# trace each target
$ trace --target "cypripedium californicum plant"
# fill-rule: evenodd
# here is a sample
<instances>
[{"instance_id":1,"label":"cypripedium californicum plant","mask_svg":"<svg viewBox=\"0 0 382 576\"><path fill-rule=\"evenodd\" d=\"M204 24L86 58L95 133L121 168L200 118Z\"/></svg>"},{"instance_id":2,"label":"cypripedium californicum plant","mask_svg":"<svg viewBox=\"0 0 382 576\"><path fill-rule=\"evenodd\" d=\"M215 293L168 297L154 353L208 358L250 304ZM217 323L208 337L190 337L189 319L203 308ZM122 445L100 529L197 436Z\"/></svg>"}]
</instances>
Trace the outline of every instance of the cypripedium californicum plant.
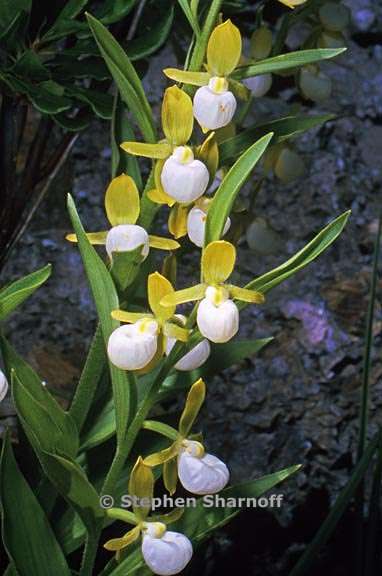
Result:
<instances>
[{"instance_id":1,"label":"cypripedium californicum plant","mask_svg":"<svg viewBox=\"0 0 382 576\"><path fill-rule=\"evenodd\" d=\"M128 174L121 174L110 182L105 195L105 209L107 217L112 227L109 231L104 231L87 233L87 238L92 245L104 245L111 260L114 252L128 252L137 249L141 246L141 253L142 261L148 257L150 247L165 250L175 250L180 247L179 243L172 239L151 235L142 227L136 224L140 213L140 196L134 180ZM71 242L77 242L77 235L69 234L65 238Z\"/></svg>"},{"instance_id":2,"label":"cypripedium californicum plant","mask_svg":"<svg viewBox=\"0 0 382 576\"><path fill-rule=\"evenodd\" d=\"M203 131L215 130L223 127L230 123L235 113L237 106L236 98L231 89L246 99L247 95L246 88L240 83L229 78L240 62L242 47L241 31L228 19L223 23L215 27L210 36L207 48L207 72L198 72L184 71L172 68L168 68L164 70L165 75L172 80L199 87L194 96L193 103L193 113Z\"/></svg>"},{"instance_id":3,"label":"cypripedium californicum plant","mask_svg":"<svg viewBox=\"0 0 382 576\"><path fill-rule=\"evenodd\" d=\"M205 398L206 388L203 380L199 379L190 388L182 414L179 421L178 431L173 430L176 438L170 447L149 456L144 459L145 464L152 467L163 465L163 478L165 486L171 495L175 493L178 479L184 488L193 494L202 495L213 494L221 491L229 481L229 471L226 465L218 458L206 452L202 443L194 439L190 434L193 425L198 415Z\"/></svg>"},{"instance_id":4,"label":"cypripedium californicum plant","mask_svg":"<svg viewBox=\"0 0 382 576\"><path fill-rule=\"evenodd\" d=\"M213 241L202 252L201 269L203 282L195 286L167 294L161 301L162 306L168 306L173 310L177 305L192 301L199 301L197 312L197 324L202 336L215 343L225 343L235 336L239 328L239 310L233 299L251 303L260 304L264 302L264 296L260 292L239 287L226 283L234 268L236 259L236 249L231 243L224 241Z\"/></svg>"},{"instance_id":5,"label":"cypripedium californicum plant","mask_svg":"<svg viewBox=\"0 0 382 576\"><path fill-rule=\"evenodd\" d=\"M0 402L4 399L8 391L8 382L6 377L2 371L0 369Z\"/></svg>"},{"instance_id":6,"label":"cypripedium californicum plant","mask_svg":"<svg viewBox=\"0 0 382 576\"><path fill-rule=\"evenodd\" d=\"M118 367L124 370L143 370L147 371L153 368L164 354L165 344L164 338L169 337L184 342L188 340L189 331L183 327L175 315L175 306L165 307L161 304L162 298L174 292L174 288L169 280L157 272L148 275L147 286L148 300L151 312L130 312L116 309L112 313L112 317L127 324L115 329L108 340L108 353L110 361Z\"/></svg>"},{"instance_id":7,"label":"cypripedium californicum plant","mask_svg":"<svg viewBox=\"0 0 382 576\"><path fill-rule=\"evenodd\" d=\"M181 572L192 558L193 550L190 540L183 534L167 530L167 525L179 519L184 509L176 508L170 513L153 517L149 517L154 488L154 478L151 468L145 464L140 456L131 473L129 483L129 493L133 506L133 512L120 509L109 509L106 514L111 518L121 520L135 526L121 537L109 540L103 545L106 549L116 553L119 559L122 550L142 537L141 550L145 562L154 574L168 576Z\"/></svg>"}]
</instances>

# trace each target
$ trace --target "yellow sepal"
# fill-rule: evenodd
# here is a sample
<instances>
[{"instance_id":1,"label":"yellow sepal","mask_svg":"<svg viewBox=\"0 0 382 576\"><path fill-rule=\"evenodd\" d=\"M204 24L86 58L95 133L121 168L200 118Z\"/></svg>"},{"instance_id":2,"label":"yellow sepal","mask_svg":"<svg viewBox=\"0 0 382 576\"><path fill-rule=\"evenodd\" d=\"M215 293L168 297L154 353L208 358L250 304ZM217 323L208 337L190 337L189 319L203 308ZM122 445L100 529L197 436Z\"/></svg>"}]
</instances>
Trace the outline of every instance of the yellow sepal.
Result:
<instances>
[{"instance_id":1,"label":"yellow sepal","mask_svg":"<svg viewBox=\"0 0 382 576\"><path fill-rule=\"evenodd\" d=\"M219 284L225 282L232 272L233 271L236 259L236 249L232 244L226 241L213 241L203 251L201 264L203 277L204 281L208 284Z\"/></svg>"},{"instance_id":2,"label":"yellow sepal","mask_svg":"<svg viewBox=\"0 0 382 576\"><path fill-rule=\"evenodd\" d=\"M180 204L176 203L171 209L168 220L168 228L171 234L177 239L182 237L187 234L187 218L190 207L185 205Z\"/></svg>"},{"instance_id":3,"label":"yellow sepal","mask_svg":"<svg viewBox=\"0 0 382 576\"><path fill-rule=\"evenodd\" d=\"M250 303L262 304L266 300L263 294L259 292L231 285L226 285L226 287L229 291L231 296L235 299Z\"/></svg>"},{"instance_id":4,"label":"yellow sepal","mask_svg":"<svg viewBox=\"0 0 382 576\"><path fill-rule=\"evenodd\" d=\"M173 323L167 322L166 322L163 329L164 335L170 338L174 338L182 342L187 342L188 340L189 332L188 330L177 325Z\"/></svg>"},{"instance_id":5,"label":"yellow sepal","mask_svg":"<svg viewBox=\"0 0 382 576\"><path fill-rule=\"evenodd\" d=\"M197 148L196 153L196 157L204 163L207 167L209 172L210 178L210 183L214 179L219 163L219 151L218 146L215 135L215 132L211 132L201 145Z\"/></svg>"},{"instance_id":6,"label":"yellow sepal","mask_svg":"<svg viewBox=\"0 0 382 576\"><path fill-rule=\"evenodd\" d=\"M89 241L92 245L103 245L106 243L106 239L108 232L109 231L101 231L99 232L87 233L86 236ZM76 234L69 234L64 238L70 242L74 243L78 242Z\"/></svg>"},{"instance_id":7,"label":"yellow sepal","mask_svg":"<svg viewBox=\"0 0 382 576\"><path fill-rule=\"evenodd\" d=\"M177 483L178 479L177 462L176 457L164 463L163 468L163 479L165 487L172 496L176 491Z\"/></svg>"},{"instance_id":8,"label":"yellow sepal","mask_svg":"<svg viewBox=\"0 0 382 576\"><path fill-rule=\"evenodd\" d=\"M193 130L193 107L191 99L185 92L176 86L172 86L165 91L162 107L162 127L167 140L174 146L185 145L189 140Z\"/></svg>"},{"instance_id":9,"label":"yellow sepal","mask_svg":"<svg viewBox=\"0 0 382 576\"><path fill-rule=\"evenodd\" d=\"M148 198L153 202L162 205L166 205L170 206L170 207L174 205L176 201L167 194L164 192L163 188L156 188L149 190L147 193Z\"/></svg>"},{"instance_id":10,"label":"yellow sepal","mask_svg":"<svg viewBox=\"0 0 382 576\"><path fill-rule=\"evenodd\" d=\"M104 548L110 551L117 551L121 550L137 540L140 535L140 527L136 526L128 532L121 538L117 538L109 540L104 544Z\"/></svg>"},{"instance_id":11,"label":"yellow sepal","mask_svg":"<svg viewBox=\"0 0 382 576\"><path fill-rule=\"evenodd\" d=\"M175 68L167 68L163 70L163 71L166 76L171 79L177 82L188 84L196 86L202 86L207 85L210 79L210 74L207 72L193 72L189 71L179 70Z\"/></svg>"},{"instance_id":12,"label":"yellow sepal","mask_svg":"<svg viewBox=\"0 0 382 576\"><path fill-rule=\"evenodd\" d=\"M172 511L166 514L162 514L154 517L156 521L162 522L166 525L177 521L182 517L184 512L184 508L174 508ZM177 469L175 460L172 460L167 463L165 463L164 467L164 471L166 464L175 463L175 475L177 479ZM165 477L165 472L163 471L166 490L167 488ZM176 481L175 483L175 488L171 494L175 493L176 485Z\"/></svg>"},{"instance_id":13,"label":"yellow sepal","mask_svg":"<svg viewBox=\"0 0 382 576\"><path fill-rule=\"evenodd\" d=\"M206 389L204 381L200 377L192 386L187 396L184 409L181 416L179 424L179 433L183 438L187 437L198 415L205 398Z\"/></svg>"},{"instance_id":14,"label":"yellow sepal","mask_svg":"<svg viewBox=\"0 0 382 576\"><path fill-rule=\"evenodd\" d=\"M163 142L155 144L151 144L136 142L123 142L120 146L124 151L129 153L133 155L140 156L157 159L166 159L171 155L172 151L172 147L168 144Z\"/></svg>"},{"instance_id":15,"label":"yellow sepal","mask_svg":"<svg viewBox=\"0 0 382 576\"><path fill-rule=\"evenodd\" d=\"M147 318L153 318L153 315L149 313L131 312L116 309L111 312L111 317L121 322L128 323L134 323L142 319Z\"/></svg>"},{"instance_id":16,"label":"yellow sepal","mask_svg":"<svg viewBox=\"0 0 382 576\"><path fill-rule=\"evenodd\" d=\"M180 244L176 241L170 238L166 238L153 235L149 235L149 243L150 247L163 250L175 250L179 248L180 248Z\"/></svg>"},{"instance_id":17,"label":"yellow sepal","mask_svg":"<svg viewBox=\"0 0 382 576\"><path fill-rule=\"evenodd\" d=\"M175 312L175 306L166 307L161 304L161 300L166 296L174 293L174 289L169 280L157 272L148 275L148 298L150 307L156 317L162 322L164 322L170 318Z\"/></svg>"},{"instance_id":18,"label":"yellow sepal","mask_svg":"<svg viewBox=\"0 0 382 576\"><path fill-rule=\"evenodd\" d=\"M105 199L105 208L108 219L112 226L116 226L120 224L135 224L139 216L140 210L140 201L138 189L133 179L129 176L125 174L121 175L113 179L106 190Z\"/></svg>"},{"instance_id":19,"label":"yellow sepal","mask_svg":"<svg viewBox=\"0 0 382 576\"><path fill-rule=\"evenodd\" d=\"M154 177L156 192L154 196L157 198L157 203L166 204L171 207L176 201L167 194L164 190L161 181L161 175L162 171L165 161L163 160L159 160L155 163L154 172Z\"/></svg>"},{"instance_id":20,"label":"yellow sepal","mask_svg":"<svg viewBox=\"0 0 382 576\"><path fill-rule=\"evenodd\" d=\"M161 305L167 307L175 307L176 305L192 301L200 300L204 298L206 288L206 284L199 284L192 287L174 292L163 297L161 301Z\"/></svg>"},{"instance_id":21,"label":"yellow sepal","mask_svg":"<svg viewBox=\"0 0 382 576\"><path fill-rule=\"evenodd\" d=\"M297 6L304 4L307 1L305 0L277 0L281 3L287 6L292 9L293 9Z\"/></svg>"},{"instance_id":22,"label":"yellow sepal","mask_svg":"<svg viewBox=\"0 0 382 576\"><path fill-rule=\"evenodd\" d=\"M153 454L145 458L144 462L146 466L154 467L163 464L177 456L179 449L178 443L174 443L168 448Z\"/></svg>"},{"instance_id":23,"label":"yellow sepal","mask_svg":"<svg viewBox=\"0 0 382 576\"><path fill-rule=\"evenodd\" d=\"M139 499L152 499L154 487L154 477L151 468L145 464L141 456L139 456L130 476L128 488L130 496L135 496ZM145 518L149 513L151 506L133 506L134 513L141 519Z\"/></svg>"},{"instance_id":24,"label":"yellow sepal","mask_svg":"<svg viewBox=\"0 0 382 576\"><path fill-rule=\"evenodd\" d=\"M229 19L216 27L212 32L207 47L207 60L208 68L212 76L225 77L229 75L236 67L240 59L242 48L242 43L240 31Z\"/></svg>"}]
</instances>

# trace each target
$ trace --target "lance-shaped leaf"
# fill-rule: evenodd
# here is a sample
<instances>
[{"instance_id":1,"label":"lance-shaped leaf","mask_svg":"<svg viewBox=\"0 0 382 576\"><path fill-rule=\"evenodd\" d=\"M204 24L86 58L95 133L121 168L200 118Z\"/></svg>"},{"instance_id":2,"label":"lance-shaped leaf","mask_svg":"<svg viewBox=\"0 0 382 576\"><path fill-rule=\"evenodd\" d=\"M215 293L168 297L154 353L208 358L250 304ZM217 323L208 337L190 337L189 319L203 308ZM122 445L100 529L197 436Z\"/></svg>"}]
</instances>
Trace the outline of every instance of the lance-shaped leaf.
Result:
<instances>
[{"instance_id":1,"label":"lance-shaped leaf","mask_svg":"<svg viewBox=\"0 0 382 576\"><path fill-rule=\"evenodd\" d=\"M62 551L46 516L33 492L20 471L14 457L9 437L8 435L3 444L0 472L0 488L2 515L3 540L8 554L12 562L18 576L52 576L52 574L67 576L71 574Z\"/></svg>"},{"instance_id":2,"label":"lance-shaped leaf","mask_svg":"<svg viewBox=\"0 0 382 576\"><path fill-rule=\"evenodd\" d=\"M303 66L324 60L330 59L335 57L346 51L346 48L326 49L321 49L301 50L284 54L266 59L251 65L238 68L231 74L234 79L238 80L264 74Z\"/></svg>"},{"instance_id":3,"label":"lance-shaped leaf","mask_svg":"<svg viewBox=\"0 0 382 576\"><path fill-rule=\"evenodd\" d=\"M131 111L144 137L147 142L156 142L156 134L154 122L151 110L139 78L134 68L126 54L113 36L102 23L88 13L87 16L88 22L101 53L118 87L122 99Z\"/></svg>"},{"instance_id":4,"label":"lance-shaped leaf","mask_svg":"<svg viewBox=\"0 0 382 576\"><path fill-rule=\"evenodd\" d=\"M348 210L331 222L322 230L302 249L281 265L247 284L246 288L259 291L265 293L279 284L306 266L316 258L336 240L343 230L351 213Z\"/></svg>"},{"instance_id":5,"label":"lance-shaped leaf","mask_svg":"<svg viewBox=\"0 0 382 576\"><path fill-rule=\"evenodd\" d=\"M118 298L114 284L105 265L89 242L78 215L72 197L68 197L68 209L77 238L80 251L85 269L93 295L102 329L104 340L106 345L113 330L119 326L118 322L111 317L111 312L119 307ZM117 442L122 442L126 435L128 423L135 408L131 399L129 384L126 373L109 363L113 387L113 394L116 412Z\"/></svg>"},{"instance_id":6,"label":"lance-shaped leaf","mask_svg":"<svg viewBox=\"0 0 382 576\"><path fill-rule=\"evenodd\" d=\"M220 238L234 202L241 188L266 149L273 136L273 132L265 136L252 145L235 163L226 175L214 196L209 208L207 216L205 238L205 245Z\"/></svg>"},{"instance_id":7,"label":"lance-shaped leaf","mask_svg":"<svg viewBox=\"0 0 382 576\"><path fill-rule=\"evenodd\" d=\"M51 265L49 264L43 268L32 273L14 282L0 290L0 321L3 320L26 299L36 291L49 277L51 273Z\"/></svg>"}]
</instances>

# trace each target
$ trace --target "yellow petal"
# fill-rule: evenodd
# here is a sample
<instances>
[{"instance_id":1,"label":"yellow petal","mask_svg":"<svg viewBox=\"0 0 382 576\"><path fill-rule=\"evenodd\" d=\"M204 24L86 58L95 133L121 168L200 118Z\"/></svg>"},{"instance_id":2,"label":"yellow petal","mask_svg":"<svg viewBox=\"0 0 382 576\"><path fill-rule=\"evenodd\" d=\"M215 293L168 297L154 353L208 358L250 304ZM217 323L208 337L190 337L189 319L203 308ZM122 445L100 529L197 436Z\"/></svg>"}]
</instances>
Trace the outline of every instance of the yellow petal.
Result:
<instances>
[{"instance_id":1,"label":"yellow petal","mask_svg":"<svg viewBox=\"0 0 382 576\"><path fill-rule=\"evenodd\" d=\"M114 310L110 313L113 318L122 322L129 323L134 323L144 318L153 318L152 314L146 313L135 312L131 312L120 310Z\"/></svg>"},{"instance_id":2,"label":"yellow petal","mask_svg":"<svg viewBox=\"0 0 382 576\"><path fill-rule=\"evenodd\" d=\"M179 449L177 443L174 443L168 448L153 454L145 458L144 461L145 465L152 467L160 465L172 459L177 456Z\"/></svg>"},{"instance_id":3,"label":"yellow petal","mask_svg":"<svg viewBox=\"0 0 382 576\"><path fill-rule=\"evenodd\" d=\"M202 255L202 262L201 262L203 278L207 284L219 284L225 281L232 274L236 259L236 249L232 244L226 241L214 241L205 248Z\"/></svg>"},{"instance_id":4,"label":"yellow petal","mask_svg":"<svg viewBox=\"0 0 382 576\"><path fill-rule=\"evenodd\" d=\"M101 232L88 233L86 234L87 238L92 245L104 245L106 242L106 237L108 233L108 231L99 231ZM76 234L69 234L65 237L67 241L76 243L77 242L77 238Z\"/></svg>"},{"instance_id":5,"label":"yellow petal","mask_svg":"<svg viewBox=\"0 0 382 576\"><path fill-rule=\"evenodd\" d=\"M177 325L173 323L167 322L166 323L163 330L166 337L173 338L182 342L187 342L189 334L188 330Z\"/></svg>"},{"instance_id":6,"label":"yellow petal","mask_svg":"<svg viewBox=\"0 0 382 576\"><path fill-rule=\"evenodd\" d=\"M151 144L135 142L125 142L120 145L123 150L133 155L146 157L150 158L161 159L165 159L171 155L172 149L170 145L166 143Z\"/></svg>"},{"instance_id":7,"label":"yellow petal","mask_svg":"<svg viewBox=\"0 0 382 576\"><path fill-rule=\"evenodd\" d=\"M163 479L165 487L172 496L176 492L177 482L178 479L177 462L175 458L164 463L163 470Z\"/></svg>"},{"instance_id":8,"label":"yellow petal","mask_svg":"<svg viewBox=\"0 0 382 576\"><path fill-rule=\"evenodd\" d=\"M104 548L110 551L118 551L126 547L130 544L134 542L140 535L140 528L137 526L125 534L122 538L118 538L112 539L108 541L104 544Z\"/></svg>"},{"instance_id":9,"label":"yellow petal","mask_svg":"<svg viewBox=\"0 0 382 576\"><path fill-rule=\"evenodd\" d=\"M169 215L168 222L168 227L171 234L176 238L181 238L187 234L187 218L190 208L191 207L176 203L172 208Z\"/></svg>"},{"instance_id":10,"label":"yellow petal","mask_svg":"<svg viewBox=\"0 0 382 576\"><path fill-rule=\"evenodd\" d=\"M204 382L200 377L192 386L188 394L183 412L182 413L179 424L179 432L182 437L186 438L190 431L204 401L206 390Z\"/></svg>"},{"instance_id":11,"label":"yellow petal","mask_svg":"<svg viewBox=\"0 0 382 576\"><path fill-rule=\"evenodd\" d=\"M241 35L239 29L229 20L215 27L210 36L207 48L207 61L209 70L213 76L225 77L229 75L235 68L240 60L242 45Z\"/></svg>"},{"instance_id":12,"label":"yellow petal","mask_svg":"<svg viewBox=\"0 0 382 576\"><path fill-rule=\"evenodd\" d=\"M135 496L139 499L153 499L154 479L153 473L150 467L144 464L142 457L138 457L137 461L131 473L128 487L130 496ZM134 513L140 518L145 518L149 513L151 506L133 506Z\"/></svg>"},{"instance_id":13,"label":"yellow petal","mask_svg":"<svg viewBox=\"0 0 382 576\"><path fill-rule=\"evenodd\" d=\"M175 81L196 86L203 86L208 84L210 78L210 74L206 72L193 72L181 70L174 68L167 68L163 70L163 71L166 76L171 79Z\"/></svg>"},{"instance_id":14,"label":"yellow petal","mask_svg":"<svg viewBox=\"0 0 382 576\"><path fill-rule=\"evenodd\" d=\"M107 216L112 226L116 226L120 224L135 224L139 216L140 210L140 201L138 189L133 179L129 176L125 174L121 175L113 179L106 190L105 199L105 207Z\"/></svg>"},{"instance_id":15,"label":"yellow petal","mask_svg":"<svg viewBox=\"0 0 382 576\"><path fill-rule=\"evenodd\" d=\"M229 291L231 296L236 299L246 302L260 304L264 303L265 299L264 295L262 293L255 291L230 285L225 285Z\"/></svg>"},{"instance_id":16,"label":"yellow petal","mask_svg":"<svg viewBox=\"0 0 382 576\"><path fill-rule=\"evenodd\" d=\"M172 86L165 91L162 107L162 127L167 140L175 146L184 145L189 141L193 130L193 107L191 99L185 92L176 86Z\"/></svg>"},{"instance_id":17,"label":"yellow petal","mask_svg":"<svg viewBox=\"0 0 382 576\"><path fill-rule=\"evenodd\" d=\"M179 248L180 248L180 244L174 240L173 239L161 237L153 235L149 235L149 243L150 247L163 250L175 250Z\"/></svg>"},{"instance_id":18,"label":"yellow petal","mask_svg":"<svg viewBox=\"0 0 382 576\"><path fill-rule=\"evenodd\" d=\"M156 272L149 275L148 280L148 298L150 307L156 317L163 322L170 318L175 313L175 306L165 307L161 304L161 300L166 296L173 293L174 289L171 283L163 276L160 273Z\"/></svg>"},{"instance_id":19,"label":"yellow petal","mask_svg":"<svg viewBox=\"0 0 382 576\"><path fill-rule=\"evenodd\" d=\"M214 179L219 163L219 151L218 146L214 132L211 132L201 145L197 148L196 154L197 158L201 160L207 167L210 175L210 182Z\"/></svg>"},{"instance_id":20,"label":"yellow petal","mask_svg":"<svg viewBox=\"0 0 382 576\"><path fill-rule=\"evenodd\" d=\"M153 202L158 204L172 206L174 205L176 201L167 194L164 192L163 188L156 188L149 190L147 193L148 198Z\"/></svg>"},{"instance_id":21,"label":"yellow petal","mask_svg":"<svg viewBox=\"0 0 382 576\"><path fill-rule=\"evenodd\" d=\"M192 287L174 292L164 297L161 301L161 305L167 307L175 307L176 305L192 301L200 300L204 298L206 288L206 284L199 284Z\"/></svg>"}]
</instances>

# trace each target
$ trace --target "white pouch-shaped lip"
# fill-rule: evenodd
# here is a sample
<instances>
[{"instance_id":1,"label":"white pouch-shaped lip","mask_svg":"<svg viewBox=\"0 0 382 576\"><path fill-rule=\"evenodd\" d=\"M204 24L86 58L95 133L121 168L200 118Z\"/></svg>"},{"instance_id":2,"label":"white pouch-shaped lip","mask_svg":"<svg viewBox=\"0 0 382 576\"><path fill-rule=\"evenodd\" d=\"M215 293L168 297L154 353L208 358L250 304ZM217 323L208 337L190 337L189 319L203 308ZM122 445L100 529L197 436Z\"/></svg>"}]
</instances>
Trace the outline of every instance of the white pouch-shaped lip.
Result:
<instances>
[{"instance_id":1,"label":"white pouch-shaped lip","mask_svg":"<svg viewBox=\"0 0 382 576\"><path fill-rule=\"evenodd\" d=\"M144 368L153 358L157 350L158 343L157 340L158 325L156 321L152 320L139 320L138 322L121 326L112 332L108 342L108 346L107 350L110 361L116 366L124 370L136 370ZM145 322L144 329L142 331L142 322Z\"/></svg>"},{"instance_id":2,"label":"white pouch-shaped lip","mask_svg":"<svg viewBox=\"0 0 382 576\"><path fill-rule=\"evenodd\" d=\"M175 369L182 371L189 371L194 370L198 368L204 364L208 358L210 354L211 348L208 340L204 339L182 357L175 365ZM166 347L166 355L170 355L169 354L177 341L173 338L167 338Z\"/></svg>"},{"instance_id":3,"label":"white pouch-shaped lip","mask_svg":"<svg viewBox=\"0 0 382 576\"><path fill-rule=\"evenodd\" d=\"M8 382L3 372L0 369L0 402L4 399L8 391Z\"/></svg>"},{"instance_id":4,"label":"white pouch-shaped lip","mask_svg":"<svg viewBox=\"0 0 382 576\"><path fill-rule=\"evenodd\" d=\"M148 256L149 250L149 237L145 229L140 226L133 224L123 224L112 227L106 236L106 250L110 258L112 258L112 252L120 252L131 251L135 249L139 246L142 246L142 250L141 254L144 259Z\"/></svg>"},{"instance_id":5,"label":"white pouch-shaped lip","mask_svg":"<svg viewBox=\"0 0 382 576\"><path fill-rule=\"evenodd\" d=\"M205 129L214 130L226 126L232 119L235 113L237 105L236 99L232 92L227 89L216 92L214 87L219 79L212 78L207 86L202 86L196 91L193 102L193 109L194 115L200 126Z\"/></svg>"},{"instance_id":6,"label":"white pouch-shaped lip","mask_svg":"<svg viewBox=\"0 0 382 576\"><path fill-rule=\"evenodd\" d=\"M179 479L184 488L193 494L202 495L213 494L219 492L225 487L229 480L229 471L226 465L219 459L216 456L206 453L201 457L195 456L185 449L180 454L178 458L178 473ZM191 445L193 441L186 441Z\"/></svg>"},{"instance_id":7,"label":"white pouch-shaped lip","mask_svg":"<svg viewBox=\"0 0 382 576\"><path fill-rule=\"evenodd\" d=\"M194 243L197 246L201 248L203 247L204 241L206 222L207 214L202 209L195 205L190 211L187 218L187 231L190 241ZM223 232L223 236L228 231L231 225L231 221L228 216Z\"/></svg>"},{"instance_id":8,"label":"white pouch-shaped lip","mask_svg":"<svg viewBox=\"0 0 382 576\"><path fill-rule=\"evenodd\" d=\"M145 561L154 574L166 576L177 574L182 571L191 559L193 552L192 544L188 538L184 535L176 532L166 531L163 536L159 538L153 537L147 534L143 536L142 547L142 554Z\"/></svg>"},{"instance_id":9,"label":"white pouch-shaped lip","mask_svg":"<svg viewBox=\"0 0 382 576\"><path fill-rule=\"evenodd\" d=\"M213 287L209 287L206 292L206 297L199 304L197 312L197 325L202 335L209 340L215 343L225 343L235 336L239 328L239 311L235 303L231 299L226 299L216 305L209 296L209 290Z\"/></svg>"},{"instance_id":10,"label":"white pouch-shaped lip","mask_svg":"<svg viewBox=\"0 0 382 576\"><path fill-rule=\"evenodd\" d=\"M177 147L169 158L164 163L161 174L161 181L164 191L170 196L180 203L187 203L192 202L201 197L207 188L209 181L209 173L207 168L204 163L199 160L195 160L191 149L187 147Z\"/></svg>"}]
</instances>

